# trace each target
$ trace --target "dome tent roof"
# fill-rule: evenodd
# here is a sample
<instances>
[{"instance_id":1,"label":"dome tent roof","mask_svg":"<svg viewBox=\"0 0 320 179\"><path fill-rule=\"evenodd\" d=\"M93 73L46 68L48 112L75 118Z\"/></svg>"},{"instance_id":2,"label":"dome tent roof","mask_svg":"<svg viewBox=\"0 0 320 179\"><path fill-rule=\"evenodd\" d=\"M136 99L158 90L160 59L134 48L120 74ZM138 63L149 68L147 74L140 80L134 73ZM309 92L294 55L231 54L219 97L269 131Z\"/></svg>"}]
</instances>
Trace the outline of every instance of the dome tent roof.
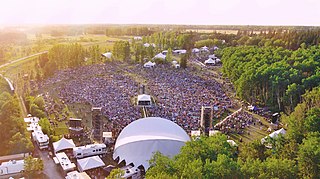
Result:
<instances>
[{"instance_id":1,"label":"dome tent roof","mask_svg":"<svg viewBox=\"0 0 320 179\"><path fill-rule=\"evenodd\" d=\"M143 165L147 170L149 167L149 161L152 156L154 152L158 151L167 156L172 157L180 152L180 149L190 138L184 130L179 126L173 122L169 120L158 117L148 117L146 118L140 119L133 122L124 128L117 139L113 156L115 158L119 157L121 159L119 161L125 160L127 164L132 163L136 166Z\"/></svg>"}]
</instances>

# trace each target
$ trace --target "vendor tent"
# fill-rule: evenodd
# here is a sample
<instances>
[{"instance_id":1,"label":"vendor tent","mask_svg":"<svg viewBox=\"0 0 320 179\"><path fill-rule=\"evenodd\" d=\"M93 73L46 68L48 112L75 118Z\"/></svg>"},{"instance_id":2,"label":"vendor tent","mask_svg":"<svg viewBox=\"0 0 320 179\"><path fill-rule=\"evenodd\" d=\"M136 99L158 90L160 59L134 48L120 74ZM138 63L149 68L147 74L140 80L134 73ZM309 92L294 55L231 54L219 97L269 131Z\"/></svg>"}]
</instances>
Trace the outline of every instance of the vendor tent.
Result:
<instances>
[{"instance_id":1,"label":"vendor tent","mask_svg":"<svg viewBox=\"0 0 320 179\"><path fill-rule=\"evenodd\" d=\"M103 56L110 59L112 57L112 53L111 52L107 52L101 55Z\"/></svg>"},{"instance_id":2,"label":"vendor tent","mask_svg":"<svg viewBox=\"0 0 320 179\"><path fill-rule=\"evenodd\" d=\"M138 97L137 104L140 105L151 105L151 96L146 94L141 94L143 95L138 95Z\"/></svg>"},{"instance_id":3,"label":"vendor tent","mask_svg":"<svg viewBox=\"0 0 320 179\"><path fill-rule=\"evenodd\" d=\"M78 159L77 162L79 171L81 172L92 169L101 167L105 166L105 164L101 159L99 156L92 156L94 157L89 157L81 159Z\"/></svg>"},{"instance_id":4,"label":"vendor tent","mask_svg":"<svg viewBox=\"0 0 320 179\"><path fill-rule=\"evenodd\" d=\"M277 137L279 135L285 135L286 134L286 130L282 128L278 130L273 132L267 136L261 139L261 143L264 143L268 137L273 138Z\"/></svg>"},{"instance_id":5,"label":"vendor tent","mask_svg":"<svg viewBox=\"0 0 320 179\"><path fill-rule=\"evenodd\" d=\"M143 67L148 68L156 66L154 65L156 64L150 61L149 61L143 65L145 66Z\"/></svg>"},{"instance_id":6,"label":"vendor tent","mask_svg":"<svg viewBox=\"0 0 320 179\"><path fill-rule=\"evenodd\" d=\"M156 57L153 58L165 59L166 57L167 56L161 53L158 54L154 56Z\"/></svg>"},{"instance_id":7,"label":"vendor tent","mask_svg":"<svg viewBox=\"0 0 320 179\"><path fill-rule=\"evenodd\" d=\"M214 60L210 58L204 62L206 65L214 65L215 64L215 60Z\"/></svg>"},{"instance_id":8,"label":"vendor tent","mask_svg":"<svg viewBox=\"0 0 320 179\"><path fill-rule=\"evenodd\" d=\"M62 139L58 141L53 143L54 152L56 153L63 150L70 149L74 148L75 146L75 145L72 139L66 139L63 137Z\"/></svg>"}]
</instances>

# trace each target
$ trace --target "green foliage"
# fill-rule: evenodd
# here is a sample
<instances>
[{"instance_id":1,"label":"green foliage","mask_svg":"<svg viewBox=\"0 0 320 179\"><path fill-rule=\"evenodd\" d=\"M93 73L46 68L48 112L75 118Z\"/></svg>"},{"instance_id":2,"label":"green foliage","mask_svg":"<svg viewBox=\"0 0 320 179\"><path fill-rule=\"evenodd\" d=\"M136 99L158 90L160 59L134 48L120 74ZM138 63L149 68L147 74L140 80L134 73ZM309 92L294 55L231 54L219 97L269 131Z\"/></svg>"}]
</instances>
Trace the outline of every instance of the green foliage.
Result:
<instances>
[{"instance_id":1,"label":"green foliage","mask_svg":"<svg viewBox=\"0 0 320 179\"><path fill-rule=\"evenodd\" d=\"M320 46L303 49L299 49L295 51L287 50L283 48L267 47L260 48L256 46L240 46L238 47L232 47L223 49L221 53L223 65L222 70L225 75L233 82L237 92L237 95L244 100L251 103L256 103L264 105L268 105L271 109L291 112L300 101L300 97L304 92L320 85L320 74L318 68L320 64Z\"/></svg>"},{"instance_id":2,"label":"green foliage","mask_svg":"<svg viewBox=\"0 0 320 179\"><path fill-rule=\"evenodd\" d=\"M320 168L320 135L319 131L314 133L309 133L307 137L303 140L303 142L299 147L298 155L298 159L299 165L298 163L299 168L300 176L304 178L313 178L315 179L320 177L320 172L319 174Z\"/></svg>"},{"instance_id":3,"label":"green foliage","mask_svg":"<svg viewBox=\"0 0 320 179\"><path fill-rule=\"evenodd\" d=\"M219 41L216 39L212 40L214 39L208 39L204 40L200 40L195 42L195 47L199 48L205 46L209 47L213 47L215 45L219 45Z\"/></svg>"},{"instance_id":4,"label":"green foliage","mask_svg":"<svg viewBox=\"0 0 320 179\"><path fill-rule=\"evenodd\" d=\"M258 140L256 140L250 143L246 143L243 145L239 154L239 156L242 160L246 160L251 159L249 158L256 159L265 160L267 156L266 157L265 151L266 153L266 147Z\"/></svg>"},{"instance_id":5,"label":"green foliage","mask_svg":"<svg viewBox=\"0 0 320 179\"><path fill-rule=\"evenodd\" d=\"M37 117L42 118L46 117L45 110L45 102L42 96L35 97L33 96L28 96L25 98L26 106L27 109L31 115Z\"/></svg>"},{"instance_id":6,"label":"green foliage","mask_svg":"<svg viewBox=\"0 0 320 179\"><path fill-rule=\"evenodd\" d=\"M130 58L130 45L128 41L116 41L113 46L113 54L116 59L121 60L129 60Z\"/></svg>"},{"instance_id":7,"label":"green foliage","mask_svg":"<svg viewBox=\"0 0 320 179\"><path fill-rule=\"evenodd\" d=\"M39 172L43 171L44 167L43 160L42 160L38 158L34 158L31 156L29 156L24 159L24 168L25 174L26 172L28 176L33 175L37 172Z\"/></svg>"},{"instance_id":8,"label":"green foliage","mask_svg":"<svg viewBox=\"0 0 320 179\"><path fill-rule=\"evenodd\" d=\"M0 155L4 155L13 154L24 152L30 152L33 148L30 138L28 134L22 117L18 100L16 96L11 96L8 92L4 92L0 94L0 102L1 106L0 107L0 132L1 140Z\"/></svg>"},{"instance_id":9,"label":"green foliage","mask_svg":"<svg viewBox=\"0 0 320 179\"><path fill-rule=\"evenodd\" d=\"M206 178L217 177L228 178L239 175L240 168L234 160L235 147L230 146L225 135L216 135L211 137L201 137L199 140L188 142L181 148L181 152L176 156L172 159L171 159L158 153L157 152L149 162L151 167L147 172L146 177L149 178L193 178ZM215 171L213 172L213 168Z\"/></svg>"},{"instance_id":10,"label":"green foliage","mask_svg":"<svg viewBox=\"0 0 320 179\"><path fill-rule=\"evenodd\" d=\"M183 55L180 60L180 64L181 68L187 68L187 62L188 56L187 55Z\"/></svg>"},{"instance_id":11,"label":"green foliage","mask_svg":"<svg viewBox=\"0 0 320 179\"><path fill-rule=\"evenodd\" d=\"M85 52L84 48L80 44L74 43L76 44L67 44L69 45L59 44L54 46L50 49L47 58L46 56L42 57L40 56L38 62L39 60L39 65L42 69L45 78L49 77L54 74L55 71L62 69L76 67L80 66L84 64Z\"/></svg>"},{"instance_id":12,"label":"green foliage","mask_svg":"<svg viewBox=\"0 0 320 179\"><path fill-rule=\"evenodd\" d=\"M41 126L43 133L48 135L49 137L52 133L53 135L53 130L49 120L46 118L41 118L39 122L40 127Z\"/></svg>"},{"instance_id":13,"label":"green foliage","mask_svg":"<svg viewBox=\"0 0 320 179\"><path fill-rule=\"evenodd\" d=\"M122 177L120 176L124 175L124 171L119 168L115 169L113 169L109 175L109 176L106 177L106 179L121 179Z\"/></svg>"}]
</instances>

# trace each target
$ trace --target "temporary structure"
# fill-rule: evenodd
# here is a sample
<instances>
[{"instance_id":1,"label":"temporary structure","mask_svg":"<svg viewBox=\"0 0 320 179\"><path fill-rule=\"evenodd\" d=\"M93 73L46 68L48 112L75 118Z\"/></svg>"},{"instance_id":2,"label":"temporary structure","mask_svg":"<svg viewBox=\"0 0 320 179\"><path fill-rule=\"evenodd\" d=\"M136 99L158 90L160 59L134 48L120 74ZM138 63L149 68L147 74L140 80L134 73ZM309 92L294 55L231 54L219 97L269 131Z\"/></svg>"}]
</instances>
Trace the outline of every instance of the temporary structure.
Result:
<instances>
[{"instance_id":1,"label":"temporary structure","mask_svg":"<svg viewBox=\"0 0 320 179\"><path fill-rule=\"evenodd\" d=\"M134 121L124 128L121 132L117 139L115 146L113 157L115 159L119 157L119 162L125 160L127 164L132 163L136 166L142 165L145 169L149 168L149 161L155 152L158 151L166 156L172 157L179 153L181 148L190 138L184 130L179 126L173 122L169 120L158 117L148 117Z\"/></svg>"},{"instance_id":2,"label":"temporary structure","mask_svg":"<svg viewBox=\"0 0 320 179\"><path fill-rule=\"evenodd\" d=\"M277 137L279 135L285 135L286 134L286 130L282 128L278 130L273 132L267 136L261 139L261 143L267 142L266 141L266 140L268 137L273 138Z\"/></svg>"},{"instance_id":3,"label":"temporary structure","mask_svg":"<svg viewBox=\"0 0 320 179\"><path fill-rule=\"evenodd\" d=\"M150 61L149 61L143 65L145 66L143 67L148 68L156 66L154 65L156 64Z\"/></svg>"},{"instance_id":4,"label":"temporary structure","mask_svg":"<svg viewBox=\"0 0 320 179\"><path fill-rule=\"evenodd\" d=\"M160 52L159 54L155 55L154 59L155 58L165 59L166 57L167 56L161 53Z\"/></svg>"},{"instance_id":5,"label":"temporary structure","mask_svg":"<svg viewBox=\"0 0 320 179\"><path fill-rule=\"evenodd\" d=\"M99 156L92 156L94 157L89 157L81 159L78 159L77 162L79 171L81 172L92 169L101 167L105 166L105 164L101 159Z\"/></svg>"},{"instance_id":6,"label":"temporary structure","mask_svg":"<svg viewBox=\"0 0 320 179\"><path fill-rule=\"evenodd\" d=\"M214 60L210 58L204 62L206 65L214 65L216 63L215 60Z\"/></svg>"},{"instance_id":7,"label":"temporary structure","mask_svg":"<svg viewBox=\"0 0 320 179\"><path fill-rule=\"evenodd\" d=\"M74 148L75 146L75 145L72 139L65 139L64 137L58 141L53 143L54 152L56 153L63 150L70 149Z\"/></svg>"},{"instance_id":8,"label":"temporary structure","mask_svg":"<svg viewBox=\"0 0 320 179\"><path fill-rule=\"evenodd\" d=\"M103 56L110 59L112 57L112 53L111 52L107 52L101 55Z\"/></svg>"},{"instance_id":9,"label":"temporary structure","mask_svg":"<svg viewBox=\"0 0 320 179\"><path fill-rule=\"evenodd\" d=\"M143 95L138 95L138 97L137 104L140 105L151 105L151 96L146 94L141 94Z\"/></svg>"}]
</instances>

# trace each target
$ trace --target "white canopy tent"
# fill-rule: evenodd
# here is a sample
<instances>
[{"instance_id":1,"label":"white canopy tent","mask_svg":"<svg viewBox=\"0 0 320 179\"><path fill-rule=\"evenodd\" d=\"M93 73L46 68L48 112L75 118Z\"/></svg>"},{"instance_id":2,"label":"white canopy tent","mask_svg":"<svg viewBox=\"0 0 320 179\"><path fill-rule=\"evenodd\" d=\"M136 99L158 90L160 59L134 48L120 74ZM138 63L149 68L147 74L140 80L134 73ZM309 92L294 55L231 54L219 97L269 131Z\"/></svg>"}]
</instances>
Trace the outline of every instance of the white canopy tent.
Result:
<instances>
[{"instance_id":1,"label":"white canopy tent","mask_svg":"<svg viewBox=\"0 0 320 179\"><path fill-rule=\"evenodd\" d=\"M142 165L147 170L149 167L149 159L153 156L154 152L158 151L167 156L172 157L179 153L182 146L185 145L185 142L190 141L190 138L184 130L179 126L173 122L169 120L158 117L149 117L137 120L131 123L123 129L117 139L115 146L113 157L115 159L119 156L119 162L125 160L127 164L132 163L136 166Z\"/></svg>"},{"instance_id":2,"label":"white canopy tent","mask_svg":"<svg viewBox=\"0 0 320 179\"><path fill-rule=\"evenodd\" d=\"M278 130L273 132L267 136L261 139L261 143L264 143L266 141L267 137L274 138L278 136L279 135L285 135L286 134L286 130L282 128Z\"/></svg>"},{"instance_id":3,"label":"white canopy tent","mask_svg":"<svg viewBox=\"0 0 320 179\"><path fill-rule=\"evenodd\" d=\"M155 58L165 59L166 57L167 56L161 53L160 52L159 54L155 55L154 59Z\"/></svg>"},{"instance_id":4,"label":"white canopy tent","mask_svg":"<svg viewBox=\"0 0 320 179\"><path fill-rule=\"evenodd\" d=\"M99 156L92 156L94 157L89 157L81 159L78 159L77 162L79 171L81 172L92 169L101 167L105 166L105 164L101 159Z\"/></svg>"},{"instance_id":5,"label":"white canopy tent","mask_svg":"<svg viewBox=\"0 0 320 179\"><path fill-rule=\"evenodd\" d=\"M209 52L209 48L206 46L204 46L200 48L200 51L203 52Z\"/></svg>"},{"instance_id":6,"label":"white canopy tent","mask_svg":"<svg viewBox=\"0 0 320 179\"><path fill-rule=\"evenodd\" d=\"M101 55L103 56L110 59L112 57L112 53L111 52L107 52Z\"/></svg>"},{"instance_id":7,"label":"white canopy tent","mask_svg":"<svg viewBox=\"0 0 320 179\"><path fill-rule=\"evenodd\" d=\"M216 63L215 60L214 60L210 58L204 62L206 65L214 65Z\"/></svg>"},{"instance_id":8,"label":"white canopy tent","mask_svg":"<svg viewBox=\"0 0 320 179\"><path fill-rule=\"evenodd\" d=\"M56 153L63 150L70 149L74 148L75 146L75 145L72 139L65 139L64 137L58 141L53 143L54 152Z\"/></svg>"},{"instance_id":9,"label":"white canopy tent","mask_svg":"<svg viewBox=\"0 0 320 179\"><path fill-rule=\"evenodd\" d=\"M148 62L144 64L145 69L146 68L150 68L155 66L155 63L154 63L150 61L148 61Z\"/></svg>"},{"instance_id":10,"label":"white canopy tent","mask_svg":"<svg viewBox=\"0 0 320 179\"><path fill-rule=\"evenodd\" d=\"M138 95L137 104L140 105L151 105L151 96L146 94L141 94L143 95Z\"/></svg>"}]
</instances>

